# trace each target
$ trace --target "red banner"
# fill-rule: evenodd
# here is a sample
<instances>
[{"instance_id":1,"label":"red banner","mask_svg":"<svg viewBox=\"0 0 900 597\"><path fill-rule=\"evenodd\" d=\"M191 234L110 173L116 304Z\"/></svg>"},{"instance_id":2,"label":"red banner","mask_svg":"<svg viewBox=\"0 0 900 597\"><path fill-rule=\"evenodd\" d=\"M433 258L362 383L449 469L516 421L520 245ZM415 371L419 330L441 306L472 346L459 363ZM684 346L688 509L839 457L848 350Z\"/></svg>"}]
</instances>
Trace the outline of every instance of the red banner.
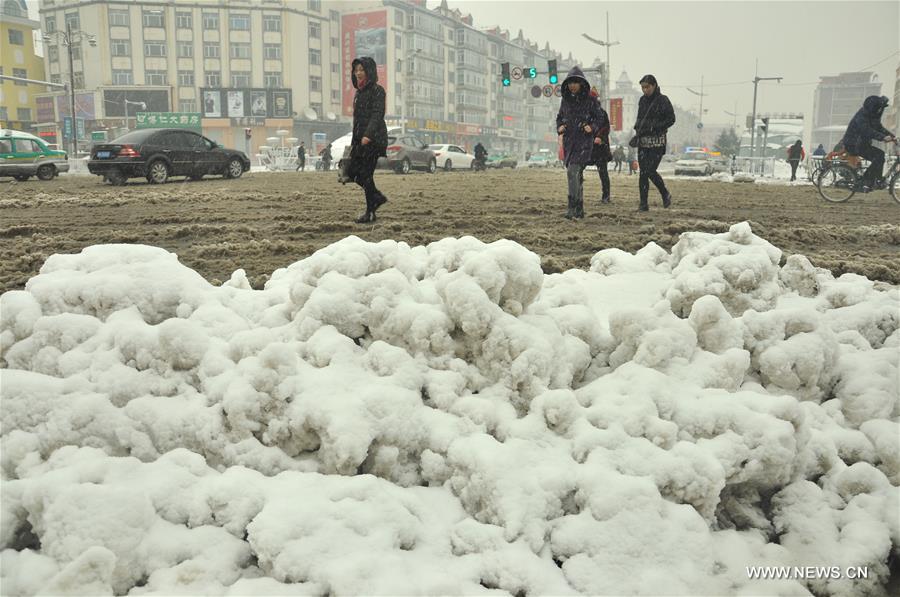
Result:
<instances>
[{"instance_id":1,"label":"red banner","mask_svg":"<svg viewBox=\"0 0 900 597\"><path fill-rule=\"evenodd\" d=\"M623 130L623 98L609 98L610 111L609 116L610 120L611 130L618 131Z\"/></svg>"},{"instance_id":2,"label":"red banner","mask_svg":"<svg viewBox=\"0 0 900 597\"><path fill-rule=\"evenodd\" d=\"M368 56L374 59L377 66L378 82L386 91L390 90L387 78L387 13L385 10L378 11L343 15L341 35L343 70L342 75L342 109L344 115L351 116L353 111L353 101L355 90L350 79L351 66L354 59L363 56Z\"/></svg>"}]
</instances>

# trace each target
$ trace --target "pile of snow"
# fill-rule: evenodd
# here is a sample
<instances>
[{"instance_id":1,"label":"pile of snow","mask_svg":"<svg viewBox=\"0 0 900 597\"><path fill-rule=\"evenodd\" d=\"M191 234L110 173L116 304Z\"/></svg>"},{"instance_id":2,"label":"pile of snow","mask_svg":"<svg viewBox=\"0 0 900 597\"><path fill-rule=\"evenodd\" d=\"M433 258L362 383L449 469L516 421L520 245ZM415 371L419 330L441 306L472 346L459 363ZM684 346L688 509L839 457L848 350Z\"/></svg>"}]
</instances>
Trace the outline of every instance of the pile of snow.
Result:
<instances>
[{"instance_id":1,"label":"pile of snow","mask_svg":"<svg viewBox=\"0 0 900 597\"><path fill-rule=\"evenodd\" d=\"M888 559L900 555L900 471L898 381L900 292L853 274L836 278L799 255L787 258L742 222L723 234L685 233L670 252L652 243L633 254L612 248L596 253L589 270L543 275L539 257L514 242L448 238L422 247L348 237L274 274L264 290L252 290L242 269L220 288L212 286L163 249L134 245L92 246L75 255L53 255L25 288L2 295L2 557L3 594L496 594L497 589L513 594L882 594L889 580ZM868 579L843 574L769 580L751 579L749 566L868 566Z\"/></svg>"}]
</instances>

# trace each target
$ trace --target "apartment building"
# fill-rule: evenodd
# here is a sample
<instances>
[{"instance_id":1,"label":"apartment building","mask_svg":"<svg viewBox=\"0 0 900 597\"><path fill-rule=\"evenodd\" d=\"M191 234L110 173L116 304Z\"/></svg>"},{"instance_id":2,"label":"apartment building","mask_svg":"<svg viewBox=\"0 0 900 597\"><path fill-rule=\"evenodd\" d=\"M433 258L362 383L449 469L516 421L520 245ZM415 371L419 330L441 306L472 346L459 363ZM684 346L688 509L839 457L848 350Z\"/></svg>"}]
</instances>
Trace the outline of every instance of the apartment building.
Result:
<instances>
[{"instance_id":1,"label":"apartment building","mask_svg":"<svg viewBox=\"0 0 900 597\"><path fill-rule=\"evenodd\" d=\"M44 64L41 58L36 54L33 33L40 26L39 22L29 19L25 0L6 0L0 4L0 74L28 79L45 80ZM36 94L45 91L44 86L9 80L0 80L0 128L12 128L24 130L30 130L37 116Z\"/></svg>"},{"instance_id":2,"label":"apartment building","mask_svg":"<svg viewBox=\"0 0 900 597\"><path fill-rule=\"evenodd\" d=\"M832 76L822 76L814 94L812 133L811 147L817 147L820 143L830 150L842 137L851 118L862 105L865 98L871 95L881 95L882 84L874 72L850 72Z\"/></svg>"},{"instance_id":3,"label":"apartment building","mask_svg":"<svg viewBox=\"0 0 900 597\"><path fill-rule=\"evenodd\" d=\"M90 129L108 129L115 132L135 126L135 114L140 111L201 114L203 133L232 147L245 148L244 128L251 128L253 140L252 150L278 129L294 129L295 134L314 131L346 130L346 123L339 123L341 110L340 13L320 0L215 0L203 1L179 0L139 2L102 0L41 0L40 12L44 33L51 35L45 46L45 66L52 82L68 80L68 49L54 32L67 29L96 36L96 47L78 43L72 46L78 117L87 119Z\"/></svg>"}]
</instances>

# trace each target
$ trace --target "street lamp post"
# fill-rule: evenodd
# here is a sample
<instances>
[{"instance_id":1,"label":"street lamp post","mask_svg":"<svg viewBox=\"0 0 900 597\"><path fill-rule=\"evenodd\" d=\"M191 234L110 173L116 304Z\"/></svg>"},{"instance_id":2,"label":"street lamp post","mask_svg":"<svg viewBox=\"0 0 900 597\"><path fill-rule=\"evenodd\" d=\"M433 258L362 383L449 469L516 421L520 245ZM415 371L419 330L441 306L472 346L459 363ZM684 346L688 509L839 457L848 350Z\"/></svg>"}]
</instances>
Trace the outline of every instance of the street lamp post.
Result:
<instances>
[{"instance_id":1,"label":"street lamp post","mask_svg":"<svg viewBox=\"0 0 900 597\"><path fill-rule=\"evenodd\" d=\"M68 87L70 103L70 108L72 131L72 159L77 159L78 137L76 110L74 67L73 47L76 43L80 45L86 37L91 47L96 47L96 35L80 31L72 31L71 27L71 23L67 20L65 31L57 31L43 36L43 40L49 42L54 35L60 36L63 45L67 47L69 71L69 82ZM85 59L82 54L82 61Z\"/></svg>"},{"instance_id":2,"label":"street lamp post","mask_svg":"<svg viewBox=\"0 0 900 597\"><path fill-rule=\"evenodd\" d=\"M754 88L751 127L751 137L750 158L754 157L755 149L756 114L757 100L757 89L760 81L769 80L775 80L779 82L779 84L783 77L759 77L758 74L753 78Z\"/></svg>"},{"instance_id":3,"label":"street lamp post","mask_svg":"<svg viewBox=\"0 0 900 597\"><path fill-rule=\"evenodd\" d=\"M606 47L606 66L607 74L604 87L604 94L606 102L606 108L609 113L610 107L610 90L609 85L612 72L610 65L610 57L609 48L614 45L618 45L621 42L609 42L610 33L609 32L609 16L607 11L606 13L606 41L595 39L588 35L583 33L582 36L595 44Z\"/></svg>"},{"instance_id":4,"label":"street lamp post","mask_svg":"<svg viewBox=\"0 0 900 597\"><path fill-rule=\"evenodd\" d=\"M130 131L129 124L129 115L128 106L133 105L140 106L141 110L146 110L146 102L139 102L131 101L127 99L124 99L125 111L125 126L126 132Z\"/></svg>"},{"instance_id":5,"label":"street lamp post","mask_svg":"<svg viewBox=\"0 0 900 597\"><path fill-rule=\"evenodd\" d=\"M406 104L408 95L407 82L407 75L406 71L407 65L407 60L421 52L421 48L409 51L404 54L404 58L401 64L401 72L403 76L402 88L402 97L400 98L401 106L401 129L404 136L406 132Z\"/></svg>"},{"instance_id":6,"label":"street lamp post","mask_svg":"<svg viewBox=\"0 0 900 597\"><path fill-rule=\"evenodd\" d=\"M699 96L700 100L698 130L698 138L702 147L703 145L702 139L703 131L703 96L708 95L703 92L704 84L703 75L701 75L701 84L699 93L688 87L686 90L693 94Z\"/></svg>"}]
</instances>

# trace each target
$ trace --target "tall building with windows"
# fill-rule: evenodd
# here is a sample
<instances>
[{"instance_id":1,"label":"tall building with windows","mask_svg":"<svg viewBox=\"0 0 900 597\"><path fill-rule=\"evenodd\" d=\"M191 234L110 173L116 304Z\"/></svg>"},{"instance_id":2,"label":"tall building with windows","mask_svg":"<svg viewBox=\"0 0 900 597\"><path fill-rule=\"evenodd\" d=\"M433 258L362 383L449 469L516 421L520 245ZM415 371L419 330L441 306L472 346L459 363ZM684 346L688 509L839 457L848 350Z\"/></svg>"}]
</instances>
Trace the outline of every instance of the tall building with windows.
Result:
<instances>
[{"instance_id":1,"label":"tall building with windows","mask_svg":"<svg viewBox=\"0 0 900 597\"><path fill-rule=\"evenodd\" d=\"M830 150L842 137L851 118L862 105L865 98L871 95L881 95L882 84L874 72L850 72L832 76L821 76L820 81L814 93L814 99L811 147L817 147L820 143Z\"/></svg>"},{"instance_id":2,"label":"tall building with windows","mask_svg":"<svg viewBox=\"0 0 900 597\"><path fill-rule=\"evenodd\" d=\"M1 0L0 5L0 74L36 80L45 80L44 61L36 54L33 32L39 28L39 22L29 19L25 0ZM9 80L0 80L0 128L12 128L30 131L37 115L35 95L45 90L44 86Z\"/></svg>"},{"instance_id":3,"label":"tall building with windows","mask_svg":"<svg viewBox=\"0 0 900 597\"><path fill-rule=\"evenodd\" d=\"M118 131L135 126L135 114L140 111L202 113L204 134L228 146L245 148L245 128L252 129L251 151L277 130L288 129L299 135L313 129L326 131L340 123L339 21L338 4L312 0L220 0L200 3L186 0L135 2L103 0L40 0L40 15L45 34L66 28L97 36L97 47L73 45L78 116L90 122L90 127ZM68 81L68 50L55 35L46 42L45 62L51 81ZM62 102L47 101L61 118Z\"/></svg>"}]
</instances>

